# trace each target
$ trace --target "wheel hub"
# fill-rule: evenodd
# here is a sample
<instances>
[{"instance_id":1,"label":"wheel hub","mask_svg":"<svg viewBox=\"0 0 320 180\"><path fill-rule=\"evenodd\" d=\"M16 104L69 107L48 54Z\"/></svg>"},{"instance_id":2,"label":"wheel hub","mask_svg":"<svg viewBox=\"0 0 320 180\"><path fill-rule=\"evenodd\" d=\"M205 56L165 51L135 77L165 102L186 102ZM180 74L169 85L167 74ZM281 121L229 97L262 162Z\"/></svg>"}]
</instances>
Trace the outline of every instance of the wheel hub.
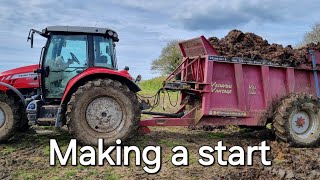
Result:
<instances>
[{"instance_id":1,"label":"wheel hub","mask_svg":"<svg viewBox=\"0 0 320 180\"><path fill-rule=\"evenodd\" d=\"M304 119L301 117L299 117L296 121L296 126L300 128L302 128L305 124L305 119Z\"/></svg>"},{"instance_id":2,"label":"wheel hub","mask_svg":"<svg viewBox=\"0 0 320 180\"><path fill-rule=\"evenodd\" d=\"M88 106L86 112L86 120L89 126L96 131L104 133L113 131L121 124L123 115L122 112L121 106L113 98L107 97L99 97L91 102Z\"/></svg>"},{"instance_id":3,"label":"wheel hub","mask_svg":"<svg viewBox=\"0 0 320 180\"><path fill-rule=\"evenodd\" d=\"M307 133L310 128L308 127L310 127L311 119L308 113L304 111L298 111L293 117L291 123L293 131L298 134L303 134Z\"/></svg>"},{"instance_id":4,"label":"wheel hub","mask_svg":"<svg viewBox=\"0 0 320 180\"><path fill-rule=\"evenodd\" d=\"M5 121L5 117L6 119L5 114L1 107L0 108L0 128L4 125Z\"/></svg>"}]
</instances>

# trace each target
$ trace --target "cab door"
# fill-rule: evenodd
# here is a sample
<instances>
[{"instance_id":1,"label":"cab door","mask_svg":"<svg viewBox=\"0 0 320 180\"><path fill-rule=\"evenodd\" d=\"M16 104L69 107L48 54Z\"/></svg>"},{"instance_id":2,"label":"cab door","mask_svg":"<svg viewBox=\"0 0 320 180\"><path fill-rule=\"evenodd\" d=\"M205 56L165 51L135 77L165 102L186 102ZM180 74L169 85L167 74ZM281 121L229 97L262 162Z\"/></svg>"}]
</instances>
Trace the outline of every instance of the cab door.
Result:
<instances>
[{"instance_id":1,"label":"cab door","mask_svg":"<svg viewBox=\"0 0 320 180\"><path fill-rule=\"evenodd\" d=\"M71 79L88 68L88 35L52 35L49 40L49 44L44 58L44 66L43 66L46 71L44 76L44 94L46 98L62 98L65 88L70 79Z\"/></svg>"}]
</instances>

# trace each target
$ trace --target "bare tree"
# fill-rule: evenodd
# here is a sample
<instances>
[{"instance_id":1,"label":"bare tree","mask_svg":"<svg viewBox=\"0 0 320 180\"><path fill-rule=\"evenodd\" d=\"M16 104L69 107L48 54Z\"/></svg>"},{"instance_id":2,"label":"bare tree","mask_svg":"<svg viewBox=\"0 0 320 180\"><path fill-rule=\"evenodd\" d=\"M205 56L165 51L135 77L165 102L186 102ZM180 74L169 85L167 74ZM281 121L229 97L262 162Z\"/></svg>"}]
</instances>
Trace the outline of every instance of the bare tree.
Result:
<instances>
[{"instance_id":1,"label":"bare tree","mask_svg":"<svg viewBox=\"0 0 320 180\"><path fill-rule=\"evenodd\" d=\"M315 24L312 28L312 31L306 33L304 37L303 44L316 43L320 42L320 23Z\"/></svg>"}]
</instances>

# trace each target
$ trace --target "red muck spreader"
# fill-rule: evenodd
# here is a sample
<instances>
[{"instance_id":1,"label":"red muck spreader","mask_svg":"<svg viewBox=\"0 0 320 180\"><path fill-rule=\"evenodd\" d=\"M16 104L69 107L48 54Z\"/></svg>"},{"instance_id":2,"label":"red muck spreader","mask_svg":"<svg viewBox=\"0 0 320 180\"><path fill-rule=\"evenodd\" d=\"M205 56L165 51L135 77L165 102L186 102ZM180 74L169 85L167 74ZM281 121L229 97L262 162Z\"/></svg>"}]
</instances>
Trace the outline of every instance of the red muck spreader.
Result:
<instances>
[{"instance_id":1,"label":"red muck spreader","mask_svg":"<svg viewBox=\"0 0 320 180\"><path fill-rule=\"evenodd\" d=\"M144 114L158 115L150 119L144 120L140 122L140 126L144 127L153 126L180 126L213 125L238 125L252 127L263 127L268 123L272 123L272 128L279 139L288 142L293 145L300 146L313 146L319 144L320 138L320 116L319 111L320 103L317 97L320 97L319 82L318 83L319 76L320 52L310 49L307 55L308 63L306 64L294 67L289 64L262 60L254 61L250 59L234 57L230 58L220 56L207 40L204 36L182 42L179 44L183 58L183 62L167 78L164 82L163 90L177 91L181 91L181 107L179 111L174 114L170 114L153 112L143 111Z\"/></svg>"}]
</instances>

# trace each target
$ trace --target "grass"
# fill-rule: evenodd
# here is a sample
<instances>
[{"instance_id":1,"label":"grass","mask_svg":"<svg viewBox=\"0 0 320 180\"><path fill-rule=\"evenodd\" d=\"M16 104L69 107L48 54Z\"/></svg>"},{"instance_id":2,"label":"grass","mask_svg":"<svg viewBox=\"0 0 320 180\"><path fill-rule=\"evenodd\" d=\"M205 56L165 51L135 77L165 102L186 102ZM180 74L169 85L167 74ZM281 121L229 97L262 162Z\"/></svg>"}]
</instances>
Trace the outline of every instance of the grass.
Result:
<instances>
[{"instance_id":1,"label":"grass","mask_svg":"<svg viewBox=\"0 0 320 180\"><path fill-rule=\"evenodd\" d=\"M179 100L180 100L179 96L179 92L161 92L160 95L159 102L158 106L153 108L152 111L155 112L159 112L174 113L178 110L179 106ZM163 77L157 77L152 79L139 82L139 85L142 90L138 94L142 96L154 96L163 85L163 81L165 80L165 77L161 76ZM154 98L146 98L140 97L143 99L147 102L149 102L151 106L155 103ZM142 118L143 119L151 117L152 116L147 115L143 115Z\"/></svg>"},{"instance_id":2,"label":"grass","mask_svg":"<svg viewBox=\"0 0 320 180\"><path fill-rule=\"evenodd\" d=\"M221 133L217 132L216 133L210 132L202 132L198 134L199 137L209 139L220 139L225 137L226 135L225 133Z\"/></svg>"},{"instance_id":3,"label":"grass","mask_svg":"<svg viewBox=\"0 0 320 180\"><path fill-rule=\"evenodd\" d=\"M178 146L185 144L185 142L177 140L173 141L172 139L160 139L160 145L172 148Z\"/></svg>"},{"instance_id":4,"label":"grass","mask_svg":"<svg viewBox=\"0 0 320 180\"><path fill-rule=\"evenodd\" d=\"M152 78L152 79L139 82L138 84L140 87L142 91L140 92L139 93L139 94L144 95L152 95L156 93L158 89L159 90L162 86L162 84L166 77L162 76L160 77Z\"/></svg>"},{"instance_id":5,"label":"grass","mask_svg":"<svg viewBox=\"0 0 320 180\"><path fill-rule=\"evenodd\" d=\"M0 155L4 156L12 153L16 151L17 149L17 147L8 145L9 146L5 146L1 149L0 154Z\"/></svg>"}]
</instances>

